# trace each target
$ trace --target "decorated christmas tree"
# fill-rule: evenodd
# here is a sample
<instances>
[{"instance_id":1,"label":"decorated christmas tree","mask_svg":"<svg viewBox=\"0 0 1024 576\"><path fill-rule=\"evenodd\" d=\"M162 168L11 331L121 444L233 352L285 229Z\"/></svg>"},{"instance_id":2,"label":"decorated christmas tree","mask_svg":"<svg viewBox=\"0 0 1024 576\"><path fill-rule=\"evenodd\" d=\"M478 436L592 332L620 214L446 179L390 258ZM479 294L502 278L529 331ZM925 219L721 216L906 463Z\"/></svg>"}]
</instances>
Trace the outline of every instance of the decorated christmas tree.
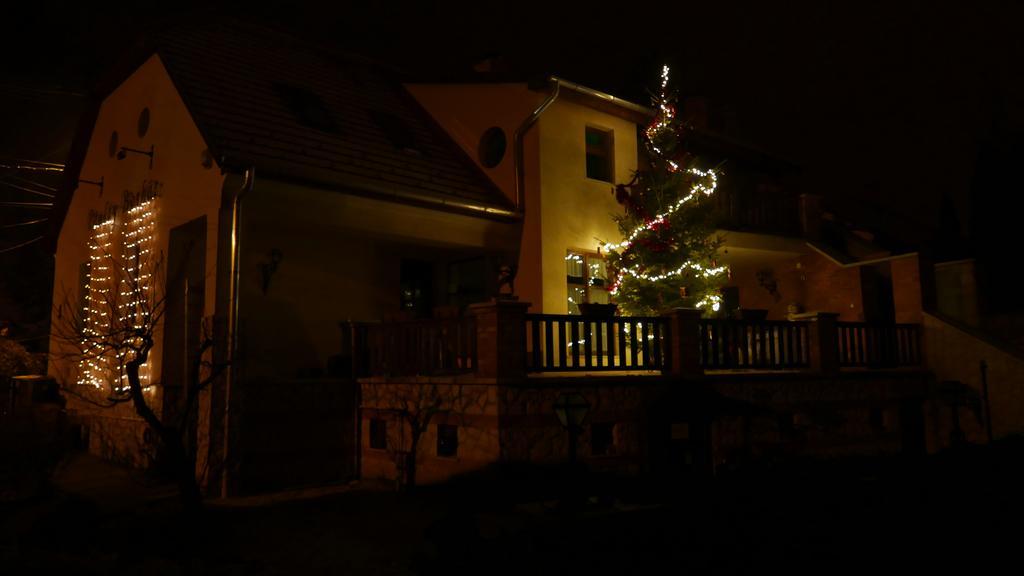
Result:
<instances>
[{"instance_id":1,"label":"decorated christmas tree","mask_svg":"<svg viewBox=\"0 0 1024 576\"><path fill-rule=\"evenodd\" d=\"M721 302L720 289L728 274L727 268L718 264L717 253L722 241L715 233L710 196L716 191L718 175L713 169L700 169L682 145L686 127L676 116L674 96L668 92L669 69L666 65L662 70L661 91L653 99L656 115L644 134L645 154L637 171L630 182L617 185L613 192L626 212L615 217L623 238L619 243L602 243L601 249L606 255L612 279L609 289L622 312L628 315L657 315L675 307L694 307L717 312Z\"/></svg>"}]
</instances>

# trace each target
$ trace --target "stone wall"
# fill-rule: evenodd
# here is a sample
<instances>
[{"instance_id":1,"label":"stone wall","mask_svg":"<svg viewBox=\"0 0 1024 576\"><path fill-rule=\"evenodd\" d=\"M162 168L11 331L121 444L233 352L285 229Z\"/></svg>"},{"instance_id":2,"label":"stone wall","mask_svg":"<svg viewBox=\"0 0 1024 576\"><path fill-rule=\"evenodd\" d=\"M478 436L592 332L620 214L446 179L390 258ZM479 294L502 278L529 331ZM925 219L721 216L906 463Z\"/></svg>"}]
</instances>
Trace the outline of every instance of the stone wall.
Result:
<instances>
[{"instance_id":1,"label":"stone wall","mask_svg":"<svg viewBox=\"0 0 1024 576\"><path fill-rule=\"evenodd\" d=\"M714 391L726 399L739 402L725 409L715 422L713 432L715 465L728 467L745 458L760 459L782 457L864 455L919 451L922 447L920 417L930 375L923 371L899 370L887 372L843 372L831 377L809 374L717 375L709 378Z\"/></svg>"},{"instance_id":2,"label":"stone wall","mask_svg":"<svg viewBox=\"0 0 1024 576\"><path fill-rule=\"evenodd\" d=\"M68 399L67 407L70 421L74 427L80 427L80 432L87 441L87 448L89 452L108 460L136 468L148 468L153 464L156 453L156 441L145 422L138 416L130 402L107 408L102 408L65 394Z\"/></svg>"},{"instance_id":3,"label":"stone wall","mask_svg":"<svg viewBox=\"0 0 1024 576\"><path fill-rule=\"evenodd\" d=\"M434 378L378 379L361 380L361 477L369 479L397 479L399 467L412 451L413 428L418 427L420 434L415 452L417 485L442 481L458 474L483 468L499 459L497 386L493 382L469 378ZM438 456L438 425L453 425L457 427L458 448L454 456ZM383 420L386 431L386 447L372 448L370 426L373 419Z\"/></svg>"},{"instance_id":4,"label":"stone wall","mask_svg":"<svg viewBox=\"0 0 1024 576\"><path fill-rule=\"evenodd\" d=\"M502 455L505 460L544 463L564 462L568 457L568 433L557 418L554 405L563 394L579 393L589 404L587 415L577 439L577 457L592 469L619 472L637 472L642 468L650 419L648 415L653 399L663 394L664 386L659 382L652 384L651 377L628 378L599 377L586 379L550 379L541 384L528 381L503 387L501 429ZM595 452L594 428L601 425L610 426L612 443L603 451Z\"/></svg>"},{"instance_id":5,"label":"stone wall","mask_svg":"<svg viewBox=\"0 0 1024 576\"><path fill-rule=\"evenodd\" d=\"M663 386L650 386L651 379L606 378L523 379L513 384L504 384L436 379L367 379L362 382L361 476L365 478L394 480L398 472L397 464L409 450L411 420L403 415L423 406L439 407L425 427L417 448L417 483L427 484L444 481L460 474L476 471L498 462L527 462L546 464L565 462L568 457L568 434L557 418L553 405L563 393L580 393L591 406L577 441L577 457L593 469L620 472L638 472L644 459L648 424L647 413L654 397L663 392ZM437 456L437 430L439 424L455 424L458 428L458 454L454 457ZM387 449L371 448L370 428L373 418L387 422ZM595 454L593 436L594 424L610 426L613 441L603 452Z\"/></svg>"}]
</instances>

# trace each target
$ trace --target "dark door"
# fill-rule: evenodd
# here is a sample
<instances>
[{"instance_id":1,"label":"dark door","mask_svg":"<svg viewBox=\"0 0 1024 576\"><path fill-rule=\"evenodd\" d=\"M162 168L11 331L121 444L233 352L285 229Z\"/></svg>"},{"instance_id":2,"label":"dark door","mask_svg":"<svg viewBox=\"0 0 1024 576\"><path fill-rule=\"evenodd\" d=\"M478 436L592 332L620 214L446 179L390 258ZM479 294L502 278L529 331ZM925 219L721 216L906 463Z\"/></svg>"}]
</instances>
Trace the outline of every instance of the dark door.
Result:
<instances>
[{"instance_id":1,"label":"dark door","mask_svg":"<svg viewBox=\"0 0 1024 576\"><path fill-rule=\"evenodd\" d=\"M868 332L868 341L869 365L873 367L884 367L894 365L896 361L896 348L895 331L891 328L895 321L895 310L890 263L884 263L860 267L862 296L865 321L878 327Z\"/></svg>"},{"instance_id":2,"label":"dark door","mask_svg":"<svg viewBox=\"0 0 1024 576\"><path fill-rule=\"evenodd\" d=\"M890 264L887 262L879 264L863 266L860 268L861 274L861 284L865 321L870 323L883 324L892 324L895 319L895 313Z\"/></svg>"},{"instance_id":3,"label":"dark door","mask_svg":"<svg viewBox=\"0 0 1024 576\"><path fill-rule=\"evenodd\" d=\"M487 257L478 257L449 263L448 268L448 304L462 308L469 304L486 301L491 292L487 284L488 276L487 271L492 268L491 263Z\"/></svg>"},{"instance_id":4,"label":"dark door","mask_svg":"<svg viewBox=\"0 0 1024 576\"><path fill-rule=\"evenodd\" d=\"M402 311L408 313L417 318L425 318L431 316L434 301L433 296L433 263L419 260L403 259L401 263L400 277L401 305Z\"/></svg>"},{"instance_id":5,"label":"dark door","mask_svg":"<svg viewBox=\"0 0 1024 576\"><path fill-rule=\"evenodd\" d=\"M196 383L190 381L191 367L196 363L202 336L202 326L205 290L205 264L207 223L205 216L174 228L170 232L168 252L164 323L163 358L161 372L161 382L164 388L164 422L179 421L183 412L190 387ZM188 448L194 447L196 431L195 413L189 421L180 423L186 428L185 442Z\"/></svg>"}]
</instances>

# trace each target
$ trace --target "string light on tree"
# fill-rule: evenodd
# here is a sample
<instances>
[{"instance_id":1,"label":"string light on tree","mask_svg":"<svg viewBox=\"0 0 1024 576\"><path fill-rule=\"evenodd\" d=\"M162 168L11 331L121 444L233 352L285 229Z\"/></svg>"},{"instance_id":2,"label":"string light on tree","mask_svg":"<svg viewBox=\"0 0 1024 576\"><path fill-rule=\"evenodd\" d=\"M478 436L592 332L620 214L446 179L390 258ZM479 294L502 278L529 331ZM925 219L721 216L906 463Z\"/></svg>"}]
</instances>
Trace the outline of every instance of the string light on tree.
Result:
<instances>
[{"instance_id":1,"label":"string light on tree","mask_svg":"<svg viewBox=\"0 0 1024 576\"><path fill-rule=\"evenodd\" d=\"M627 249L637 237L644 232L649 231L662 224L677 210L701 194L708 196L714 193L717 187L717 174L713 171L704 171L691 167L687 172L692 175L702 178L706 178L709 182L708 184L698 182L693 184L689 194L681 198L667 210L650 220L635 228L623 242L617 244L613 243L602 244L600 248L606 251Z\"/></svg>"},{"instance_id":2,"label":"string light on tree","mask_svg":"<svg viewBox=\"0 0 1024 576\"><path fill-rule=\"evenodd\" d=\"M720 177L715 170L696 166L696 159L684 148L686 127L677 119L674 96L669 91L670 69L666 66L662 68L660 92L653 100L656 115L644 131L645 158L629 183L617 185L613 191L617 200L624 208L624 214L616 217L623 241L600 243L599 250L605 253L614 279L609 288L624 313L638 315L655 315L673 307L695 307L718 311L721 305L720 288L728 274L728 267L717 265L717 251L722 241L716 237L711 203L704 200L716 193Z\"/></svg>"}]
</instances>

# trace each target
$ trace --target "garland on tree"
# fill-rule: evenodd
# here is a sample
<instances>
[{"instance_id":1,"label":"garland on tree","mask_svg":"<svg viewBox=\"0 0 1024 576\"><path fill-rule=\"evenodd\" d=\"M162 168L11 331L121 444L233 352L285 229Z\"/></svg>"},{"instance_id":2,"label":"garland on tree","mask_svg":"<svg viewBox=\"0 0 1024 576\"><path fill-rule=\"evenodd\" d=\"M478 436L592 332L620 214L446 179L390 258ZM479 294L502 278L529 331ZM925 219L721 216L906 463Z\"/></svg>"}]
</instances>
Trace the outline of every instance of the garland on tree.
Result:
<instances>
[{"instance_id":1,"label":"garland on tree","mask_svg":"<svg viewBox=\"0 0 1024 576\"><path fill-rule=\"evenodd\" d=\"M624 238L620 243L601 243L601 251L605 253L614 277L609 289L622 311L630 315L656 315L675 307L694 307L717 311L721 302L720 289L728 273L727 267L717 265L717 252L722 240L715 236L711 203L702 200L716 192L718 176L714 170L702 170L693 165L693 160L679 144L685 127L675 116L674 96L667 94L669 69L666 65L662 71L660 94L653 99L657 112L644 134L648 166L637 171L630 182L617 185L613 191L617 202L625 208L625 214L614 217Z\"/></svg>"}]
</instances>

